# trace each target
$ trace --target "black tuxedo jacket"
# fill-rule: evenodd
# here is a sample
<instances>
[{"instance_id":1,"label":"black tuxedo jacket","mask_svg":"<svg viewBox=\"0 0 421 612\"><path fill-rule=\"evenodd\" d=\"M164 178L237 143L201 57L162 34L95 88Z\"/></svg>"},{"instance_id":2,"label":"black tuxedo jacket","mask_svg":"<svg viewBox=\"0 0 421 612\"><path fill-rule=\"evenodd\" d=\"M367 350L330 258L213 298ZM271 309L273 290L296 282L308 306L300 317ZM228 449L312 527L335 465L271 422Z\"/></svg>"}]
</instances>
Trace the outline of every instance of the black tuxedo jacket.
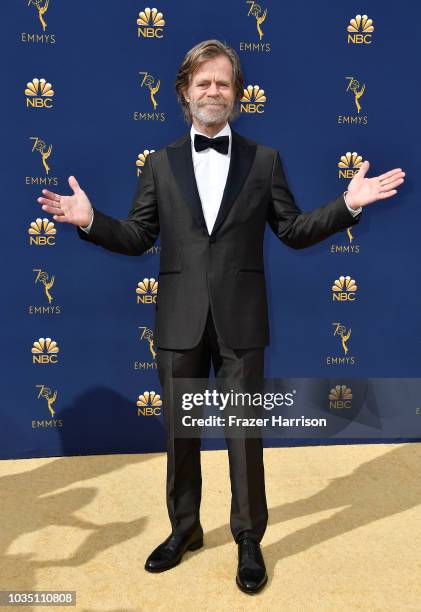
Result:
<instances>
[{"instance_id":1,"label":"black tuxedo jacket","mask_svg":"<svg viewBox=\"0 0 421 612\"><path fill-rule=\"evenodd\" d=\"M232 348L264 347L269 341L269 329L263 255L263 244L266 222L281 241L296 249L308 247L358 222L360 215L354 218L347 208L342 196L310 212L302 213L295 203L294 198L288 187L278 152L271 148L257 144L232 130L232 146L229 172L219 212L211 235L207 230L195 178L192 158L190 132L175 142L147 157L127 219L117 220L94 208L94 219L89 235L77 227L80 238L92 242L112 251L128 255L140 255L152 246L160 233L161 251L154 341L156 346L169 349L190 349L200 341L210 306L217 332L223 343Z\"/></svg>"}]
</instances>

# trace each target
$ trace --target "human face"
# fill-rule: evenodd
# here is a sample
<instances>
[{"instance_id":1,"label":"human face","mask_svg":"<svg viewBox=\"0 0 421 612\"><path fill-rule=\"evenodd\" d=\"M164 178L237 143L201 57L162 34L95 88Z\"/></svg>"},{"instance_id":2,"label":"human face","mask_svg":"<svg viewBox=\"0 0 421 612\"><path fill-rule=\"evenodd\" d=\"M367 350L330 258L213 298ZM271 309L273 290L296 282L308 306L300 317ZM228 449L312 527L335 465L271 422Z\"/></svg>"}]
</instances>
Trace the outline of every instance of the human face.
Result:
<instances>
[{"instance_id":1,"label":"human face","mask_svg":"<svg viewBox=\"0 0 421 612\"><path fill-rule=\"evenodd\" d=\"M189 106L195 128L206 133L210 132L217 133L226 123L234 107L235 95L233 83L232 65L228 57L221 55L202 63L192 76L190 83L184 94Z\"/></svg>"}]
</instances>

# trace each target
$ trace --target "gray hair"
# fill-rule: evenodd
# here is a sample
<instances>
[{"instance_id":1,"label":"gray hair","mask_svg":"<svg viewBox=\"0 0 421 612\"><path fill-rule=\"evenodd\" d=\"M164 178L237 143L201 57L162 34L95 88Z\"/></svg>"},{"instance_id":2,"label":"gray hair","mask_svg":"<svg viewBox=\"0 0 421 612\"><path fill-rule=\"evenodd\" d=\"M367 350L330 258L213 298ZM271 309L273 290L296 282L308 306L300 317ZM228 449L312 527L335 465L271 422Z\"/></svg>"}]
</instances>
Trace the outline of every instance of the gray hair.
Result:
<instances>
[{"instance_id":1,"label":"gray hair","mask_svg":"<svg viewBox=\"0 0 421 612\"><path fill-rule=\"evenodd\" d=\"M178 99L182 107L184 117L187 123L191 123L192 118L189 106L184 97L183 92L188 86L194 73L203 62L221 55L225 55L230 61L232 65L234 92L235 90L235 98L234 107L229 118L231 121L238 116L240 101L244 94L244 79L239 58L235 50L226 44L215 39L212 39L201 42L188 51L184 58L177 75L175 83L175 88Z\"/></svg>"}]
</instances>

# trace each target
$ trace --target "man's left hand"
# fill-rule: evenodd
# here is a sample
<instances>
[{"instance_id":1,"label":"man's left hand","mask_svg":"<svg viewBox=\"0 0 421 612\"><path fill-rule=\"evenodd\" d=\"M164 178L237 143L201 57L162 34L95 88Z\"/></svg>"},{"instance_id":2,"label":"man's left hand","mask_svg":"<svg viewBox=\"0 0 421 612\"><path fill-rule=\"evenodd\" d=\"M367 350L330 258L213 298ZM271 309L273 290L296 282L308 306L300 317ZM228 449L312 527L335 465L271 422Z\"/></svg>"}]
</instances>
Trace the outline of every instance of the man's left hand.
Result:
<instances>
[{"instance_id":1,"label":"man's left hand","mask_svg":"<svg viewBox=\"0 0 421 612\"><path fill-rule=\"evenodd\" d=\"M396 188L404 182L405 172L400 168L393 169L377 177L369 178L365 177L370 165L366 159L363 163L358 171L350 182L348 187L347 202L351 209L358 209L379 200L385 199L395 195L398 192Z\"/></svg>"}]
</instances>

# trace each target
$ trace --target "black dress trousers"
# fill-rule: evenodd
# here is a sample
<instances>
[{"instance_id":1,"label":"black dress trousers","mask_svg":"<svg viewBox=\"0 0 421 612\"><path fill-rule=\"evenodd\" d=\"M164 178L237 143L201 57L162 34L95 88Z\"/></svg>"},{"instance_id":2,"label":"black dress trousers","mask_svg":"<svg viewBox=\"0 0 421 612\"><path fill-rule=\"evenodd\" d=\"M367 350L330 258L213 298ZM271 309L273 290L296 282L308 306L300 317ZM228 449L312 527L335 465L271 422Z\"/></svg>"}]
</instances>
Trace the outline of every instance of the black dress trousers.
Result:
<instances>
[{"instance_id":1,"label":"black dress trousers","mask_svg":"<svg viewBox=\"0 0 421 612\"><path fill-rule=\"evenodd\" d=\"M169 382L170 378L208 378L212 363L216 377L232 383L250 377L263 380L264 372L264 348L232 349L224 345L218 337L210 310L200 343L192 349L181 350L157 349L157 362L158 374L163 391L167 452L167 482L166 495L168 512L174 534L186 535L192 533L200 523L200 511L202 480L201 473L201 438L174 438L174 420L171 413ZM260 542L266 529L268 519L264 475L263 446L261 438L248 438L244 436L240 438L226 437L229 459L231 494L230 528L236 543L241 534L250 536Z\"/></svg>"}]
</instances>

